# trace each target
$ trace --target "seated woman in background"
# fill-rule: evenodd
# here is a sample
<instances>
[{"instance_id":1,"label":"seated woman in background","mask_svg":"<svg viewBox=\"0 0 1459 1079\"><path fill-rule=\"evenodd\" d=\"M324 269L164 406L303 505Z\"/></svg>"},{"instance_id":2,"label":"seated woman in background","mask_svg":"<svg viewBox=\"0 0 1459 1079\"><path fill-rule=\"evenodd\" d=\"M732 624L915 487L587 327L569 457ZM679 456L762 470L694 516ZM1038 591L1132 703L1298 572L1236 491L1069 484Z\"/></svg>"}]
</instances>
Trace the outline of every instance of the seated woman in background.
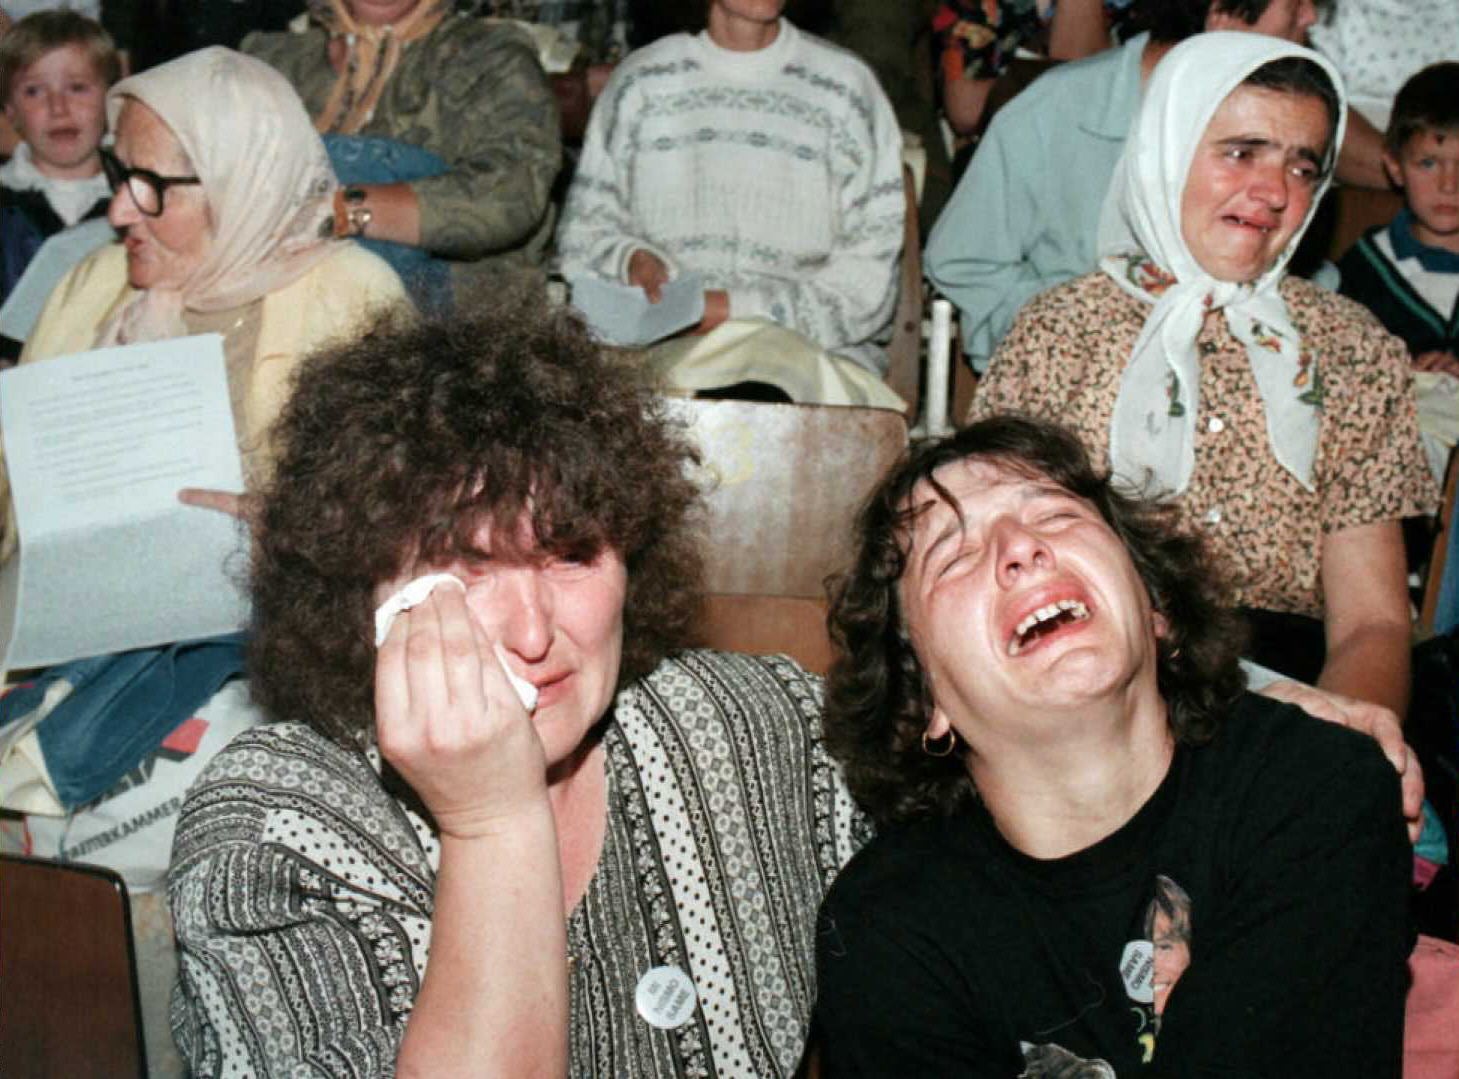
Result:
<instances>
[{"instance_id":1,"label":"seated woman in background","mask_svg":"<svg viewBox=\"0 0 1459 1079\"><path fill-rule=\"evenodd\" d=\"M819 683L786 659L670 651L684 642L695 607L697 491L685 472L693 451L626 370L608 364L577 324L521 310L406 330L384 327L315 359L302 374L278 425L279 465L256 522L250 667L254 697L275 722L242 735L213 760L182 808L169 885L182 959L174 1031L194 1074L704 1076L792 1076L801 1058L813 997L814 912L832 877L866 833L818 736ZM373 614L407 583L449 573L385 630ZM532 684L525 708L507 675Z\"/></svg>"},{"instance_id":2,"label":"seated woman in background","mask_svg":"<svg viewBox=\"0 0 1459 1079\"><path fill-rule=\"evenodd\" d=\"M379 258L329 236L337 183L322 145L291 86L266 64L215 46L118 82L106 97L115 143L105 162L116 190L108 216L123 238L80 263L57 285L21 355L22 364L103 347L207 333L222 334L230 397L247 480L254 481L267 469L268 431L300 359L314 347L355 331L373 308L406 302L398 278Z\"/></svg>"},{"instance_id":3,"label":"seated woman in background","mask_svg":"<svg viewBox=\"0 0 1459 1079\"><path fill-rule=\"evenodd\" d=\"M311 0L308 31L249 35L241 48L279 69L297 89L325 139L343 187L336 197L336 235L363 238L399 271L420 307L445 310L475 287L503 288L503 276L540 276L544 251L551 235L550 192L561 162L557 106L530 39L518 29L454 11L449 0Z\"/></svg>"},{"instance_id":4,"label":"seated woman in background","mask_svg":"<svg viewBox=\"0 0 1459 1079\"><path fill-rule=\"evenodd\" d=\"M1263 34L1203 33L1176 46L1157 66L1110 189L1100 232L1101 270L1048 291L1027 305L993 358L973 404L973 417L1020 410L1068 423L1119 481L1149 496L1170 497L1231 571L1237 603L1248 609L1255 630L1251 658L1286 675L1405 713L1409 691L1409 607L1400 520L1433 509L1433 486L1420 447L1405 348L1359 306L1284 272L1328 180L1344 128L1340 85L1329 63L1309 50Z\"/></svg>"},{"instance_id":5,"label":"seated woman in background","mask_svg":"<svg viewBox=\"0 0 1459 1079\"><path fill-rule=\"evenodd\" d=\"M617 68L594 109L557 238L565 276L590 275L639 287L655 302L670 279L696 271L704 280L704 317L692 336L656 347L646 358L652 372L675 389L703 390L746 381L769 383L794 400L901 405L882 382L895 302L904 213L900 131L889 103L869 68L853 56L802 31L781 16L785 0L707 0L707 30L697 35L675 34L633 54Z\"/></svg>"}]
</instances>

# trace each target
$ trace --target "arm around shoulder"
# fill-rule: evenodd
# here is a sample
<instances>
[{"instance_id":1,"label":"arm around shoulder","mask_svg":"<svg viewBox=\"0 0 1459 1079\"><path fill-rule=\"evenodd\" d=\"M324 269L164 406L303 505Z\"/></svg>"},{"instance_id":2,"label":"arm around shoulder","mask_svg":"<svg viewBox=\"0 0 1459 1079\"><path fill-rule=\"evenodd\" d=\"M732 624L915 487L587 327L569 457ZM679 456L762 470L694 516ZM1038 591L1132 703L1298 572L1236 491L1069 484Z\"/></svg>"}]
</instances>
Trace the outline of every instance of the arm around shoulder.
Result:
<instances>
[{"instance_id":1,"label":"arm around shoulder","mask_svg":"<svg viewBox=\"0 0 1459 1079\"><path fill-rule=\"evenodd\" d=\"M1317 686L1384 706L1401 716L1408 710L1411 636L1404 546L1398 521L1385 521L1338 530L1323 536L1320 568L1325 600L1324 623L1327 656Z\"/></svg>"}]
</instances>

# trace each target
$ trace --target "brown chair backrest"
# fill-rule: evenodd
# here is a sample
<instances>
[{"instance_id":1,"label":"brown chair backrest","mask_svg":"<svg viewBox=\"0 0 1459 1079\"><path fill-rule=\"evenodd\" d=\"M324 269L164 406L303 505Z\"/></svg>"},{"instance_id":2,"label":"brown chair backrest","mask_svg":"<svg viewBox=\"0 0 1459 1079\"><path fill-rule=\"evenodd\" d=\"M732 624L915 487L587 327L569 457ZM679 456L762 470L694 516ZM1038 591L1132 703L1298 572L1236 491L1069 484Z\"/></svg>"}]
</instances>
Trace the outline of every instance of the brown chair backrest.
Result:
<instances>
[{"instance_id":1,"label":"brown chair backrest","mask_svg":"<svg viewBox=\"0 0 1459 1079\"><path fill-rule=\"evenodd\" d=\"M893 324L893 336L888 346L889 365L886 380L891 389L907 402L907 419L909 424L914 424L919 413L922 376L922 329L924 301L921 244L915 183L911 169L903 165L905 201L904 239L899 272L899 297Z\"/></svg>"},{"instance_id":2,"label":"brown chair backrest","mask_svg":"<svg viewBox=\"0 0 1459 1079\"><path fill-rule=\"evenodd\" d=\"M146 1063L126 888L118 874L99 867L59 863L0 854L0 1076L30 1079L145 1076Z\"/></svg>"},{"instance_id":3,"label":"brown chair backrest","mask_svg":"<svg viewBox=\"0 0 1459 1079\"><path fill-rule=\"evenodd\" d=\"M907 424L899 413L883 409L728 401L674 400L671 405L685 419L703 454L707 506L705 588L710 595L703 615L699 642L713 647L760 653L787 652L811 670L825 670L831 652L824 625L825 577L843 568L849 557L852 521L863 499L907 446Z\"/></svg>"},{"instance_id":4,"label":"brown chair backrest","mask_svg":"<svg viewBox=\"0 0 1459 1079\"><path fill-rule=\"evenodd\" d=\"M709 592L824 598L824 577L841 568L848 553L851 521L862 500L907 445L907 424L900 413L882 409L719 400L674 400L670 405L685 417L703 455L708 508L705 587Z\"/></svg>"},{"instance_id":5,"label":"brown chair backrest","mask_svg":"<svg viewBox=\"0 0 1459 1079\"><path fill-rule=\"evenodd\" d=\"M1327 250L1329 258L1336 261L1372 226L1390 222L1404 206L1403 196L1399 192L1374 190L1345 186L1334 187L1330 197L1335 201L1335 217Z\"/></svg>"},{"instance_id":6,"label":"brown chair backrest","mask_svg":"<svg viewBox=\"0 0 1459 1079\"><path fill-rule=\"evenodd\" d=\"M832 649L826 626L827 605L825 600L797 597L710 593L705 598L694 644L721 650L765 655L787 654L808 671L823 675L828 671L832 657Z\"/></svg>"}]
</instances>

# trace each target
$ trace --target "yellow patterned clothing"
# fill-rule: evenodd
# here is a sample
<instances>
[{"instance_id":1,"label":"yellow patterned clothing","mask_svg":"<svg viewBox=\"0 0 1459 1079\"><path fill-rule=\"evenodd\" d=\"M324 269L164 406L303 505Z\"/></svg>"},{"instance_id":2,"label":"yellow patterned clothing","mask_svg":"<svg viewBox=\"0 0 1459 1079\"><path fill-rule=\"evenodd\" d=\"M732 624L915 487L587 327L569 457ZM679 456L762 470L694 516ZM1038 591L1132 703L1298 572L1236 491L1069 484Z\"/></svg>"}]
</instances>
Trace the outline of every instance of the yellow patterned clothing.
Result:
<instances>
[{"instance_id":1,"label":"yellow patterned clothing","mask_svg":"<svg viewBox=\"0 0 1459 1079\"><path fill-rule=\"evenodd\" d=\"M1313 491L1308 491L1273 457L1263 408L1245 346L1233 336L1224 318L1208 317L1197 339L1201 368L1193 476L1178 501L1186 521L1200 528L1232 577L1239 605L1322 617L1321 545L1324 535L1343 529L1433 511L1436 493L1420 447L1407 350L1358 305L1300 279L1288 278L1279 288L1301 340L1301 358L1296 373L1322 400ZM1001 411L1020 411L1062 422L1080 434L1099 467L1109 468L1110 425L1121 378L1150 307L1121 290L1107 275L1095 272L1048 291L1027 304L995 354L972 406L971 420Z\"/></svg>"}]
</instances>

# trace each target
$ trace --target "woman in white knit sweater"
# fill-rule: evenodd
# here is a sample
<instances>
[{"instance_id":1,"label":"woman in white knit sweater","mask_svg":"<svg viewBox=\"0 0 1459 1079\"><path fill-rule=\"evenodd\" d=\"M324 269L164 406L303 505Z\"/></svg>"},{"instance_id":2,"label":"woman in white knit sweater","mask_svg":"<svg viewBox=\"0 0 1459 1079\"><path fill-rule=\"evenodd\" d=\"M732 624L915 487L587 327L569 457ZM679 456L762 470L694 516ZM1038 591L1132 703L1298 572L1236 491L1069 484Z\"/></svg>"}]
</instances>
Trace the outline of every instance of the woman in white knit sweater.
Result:
<instances>
[{"instance_id":1,"label":"woman in white knit sweater","mask_svg":"<svg viewBox=\"0 0 1459 1079\"><path fill-rule=\"evenodd\" d=\"M682 272L698 271L705 281L705 315L695 332L738 340L745 330L724 324L756 319L796 333L805 351L850 368L849 360L876 379L885 371L904 215L900 133L892 109L870 69L853 55L797 29L781 16L785 0L709 0L707 29L698 35L675 34L631 55L614 73L593 112L557 239L565 275L589 274L642 287L652 301L666 282ZM773 332L767 338L783 344L791 335ZM800 398L801 385L786 385L787 393ZM774 372L750 372L781 384Z\"/></svg>"}]
</instances>

